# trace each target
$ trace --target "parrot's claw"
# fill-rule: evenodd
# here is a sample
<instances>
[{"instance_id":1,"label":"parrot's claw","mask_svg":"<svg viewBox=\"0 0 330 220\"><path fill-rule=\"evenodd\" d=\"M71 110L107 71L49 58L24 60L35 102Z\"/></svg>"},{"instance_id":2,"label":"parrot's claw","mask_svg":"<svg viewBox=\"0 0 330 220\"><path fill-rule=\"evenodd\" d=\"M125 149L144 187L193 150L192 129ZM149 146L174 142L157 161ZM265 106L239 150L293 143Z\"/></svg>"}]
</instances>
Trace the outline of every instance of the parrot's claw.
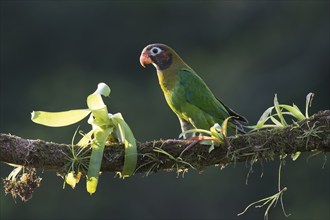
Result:
<instances>
[{"instance_id":1,"label":"parrot's claw","mask_svg":"<svg viewBox=\"0 0 330 220\"><path fill-rule=\"evenodd\" d=\"M205 140L212 140L216 141L216 138L208 136L193 136L195 137L191 137L186 140L197 142Z\"/></svg>"},{"instance_id":2,"label":"parrot's claw","mask_svg":"<svg viewBox=\"0 0 330 220\"><path fill-rule=\"evenodd\" d=\"M192 147L194 146L201 141L206 140L212 140L216 141L216 139L212 137L206 136L193 136L195 137L191 137L185 140L191 141L191 143L181 152L180 157L181 157L184 152L188 150Z\"/></svg>"}]
</instances>

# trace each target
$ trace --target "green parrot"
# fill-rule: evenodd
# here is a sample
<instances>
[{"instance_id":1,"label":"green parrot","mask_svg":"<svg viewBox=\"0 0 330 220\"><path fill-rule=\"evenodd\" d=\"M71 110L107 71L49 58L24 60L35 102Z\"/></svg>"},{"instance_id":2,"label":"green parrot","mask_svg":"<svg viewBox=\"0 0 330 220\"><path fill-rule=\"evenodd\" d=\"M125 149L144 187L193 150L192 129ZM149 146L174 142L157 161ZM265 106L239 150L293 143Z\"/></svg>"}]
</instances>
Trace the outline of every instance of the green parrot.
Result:
<instances>
[{"instance_id":1,"label":"green parrot","mask_svg":"<svg viewBox=\"0 0 330 220\"><path fill-rule=\"evenodd\" d=\"M221 124L228 116L235 116L228 123L228 127L232 130L236 129L242 133L245 133L241 123L247 123L247 119L241 116L217 99L202 79L198 76L194 70L185 63L175 51L166 45L157 43L146 46L143 50L140 57L140 64L144 67L148 64L153 64L157 70L158 80L168 105L177 116L180 122L182 132L195 128L208 130L216 123Z\"/></svg>"}]
</instances>

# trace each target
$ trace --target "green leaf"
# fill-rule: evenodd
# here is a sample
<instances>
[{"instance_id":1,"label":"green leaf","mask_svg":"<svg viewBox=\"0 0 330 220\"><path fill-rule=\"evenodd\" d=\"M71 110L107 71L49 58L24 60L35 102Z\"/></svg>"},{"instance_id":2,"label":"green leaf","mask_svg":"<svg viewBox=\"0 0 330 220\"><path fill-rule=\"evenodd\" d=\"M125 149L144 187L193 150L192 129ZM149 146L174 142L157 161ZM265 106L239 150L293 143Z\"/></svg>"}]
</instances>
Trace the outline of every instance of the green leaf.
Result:
<instances>
[{"instance_id":1,"label":"green leaf","mask_svg":"<svg viewBox=\"0 0 330 220\"><path fill-rule=\"evenodd\" d=\"M90 124L94 124L100 127L103 126L111 126L112 124L109 118L108 113L107 107L104 103L101 95L105 96L109 96L111 90L110 89L105 83L99 83L98 86L97 90L92 94L87 97L87 103L88 107L92 112L93 117L94 115L94 120L93 118L91 119L90 117L89 122Z\"/></svg>"},{"instance_id":2,"label":"green leaf","mask_svg":"<svg viewBox=\"0 0 330 220\"><path fill-rule=\"evenodd\" d=\"M108 115L108 111L106 106L104 103L100 94L91 94L93 95L89 95L87 99L87 104L89 108L92 112L92 115L94 116L94 120L93 118L92 123L100 127L103 126L111 125L111 122ZM90 121L89 119L89 123L91 123Z\"/></svg>"},{"instance_id":3,"label":"green leaf","mask_svg":"<svg viewBox=\"0 0 330 220\"><path fill-rule=\"evenodd\" d=\"M92 129L92 130L88 132L88 133L83 136L77 144L79 146L84 147L88 145L90 142L91 144L92 138L92 136L94 132L94 129Z\"/></svg>"},{"instance_id":4,"label":"green leaf","mask_svg":"<svg viewBox=\"0 0 330 220\"><path fill-rule=\"evenodd\" d=\"M87 105L90 110L97 110L102 109L106 106L103 101L102 96L99 94L92 94L87 97Z\"/></svg>"},{"instance_id":5,"label":"green leaf","mask_svg":"<svg viewBox=\"0 0 330 220\"><path fill-rule=\"evenodd\" d=\"M271 121L278 127L283 127L283 124L275 118L272 116L270 116Z\"/></svg>"},{"instance_id":6,"label":"green leaf","mask_svg":"<svg viewBox=\"0 0 330 220\"><path fill-rule=\"evenodd\" d=\"M228 136L227 135L227 129L228 121L232 118L234 117L232 116L228 117L223 121L221 128L221 131L224 137Z\"/></svg>"},{"instance_id":7,"label":"green leaf","mask_svg":"<svg viewBox=\"0 0 330 220\"><path fill-rule=\"evenodd\" d=\"M155 147L153 151L156 152L161 153L167 156L171 159L175 161L178 160L176 158L161 148L157 147Z\"/></svg>"},{"instance_id":8,"label":"green leaf","mask_svg":"<svg viewBox=\"0 0 330 220\"><path fill-rule=\"evenodd\" d=\"M33 111L31 114L31 119L33 122L47 126L54 127L58 127L70 125L75 123L81 120L87 116L91 111L87 109L83 109L79 110L72 110L60 112L51 112L37 111Z\"/></svg>"},{"instance_id":9,"label":"green leaf","mask_svg":"<svg viewBox=\"0 0 330 220\"><path fill-rule=\"evenodd\" d=\"M281 122L281 123L284 127L288 125L287 124L282 114L282 112L279 106L279 103L277 98L277 94L275 94L274 101L274 106L278 116Z\"/></svg>"},{"instance_id":10,"label":"green leaf","mask_svg":"<svg viewBox=\"0 0 330 220\"><path fill-rule=\"evenodd\" d=\"M94 137L93 141L91 145L92 151L89 164L87 176L87 183L86 188L87 186L87 191L91 194L93 194L96 190L98 182L99 174L101 166L103 155L104 147L109 135L113 130L113 128L112 127L104 130L100 128L94 130Z\"/></svg>"},{"instance_id":11,"label":"green leaf","mask_svg":"<svg viewBox=\"0 0 330 220\"><path fill-rule=\"evenodd\" d=\"M202 133L206 134L210 136L212 136L212 132L208 130L202 129L189 129L191 130L187 130L183 132L179 135L179 138L183 137L185 134L190 133L195 133L199 132L197 133Z\"/></svg>"},{"instance_id":12,"label":"green leaf","mask_svg":"<svg viewBox=\"0 0 330 220\"><path fill-rule=\"evenodd\" d=\"M125 121L120 113L111 116L111 118L116 126L117 130L117 135L122 143L124 143L125 147L125 155L124 164L122 172L122 177L124 178L128 177L133 174L136 167L137 161L137 150L136 141L132 131L131 130L128 125Z\"/></svg>"},{"instance_id":13,"label":"green leaf","mask_svg":"<svg viewBox=\"0 0 330 220\"><path fill-rule=\"evenodd\" d=\"M269 116L274 108L275 107L268 107L270 108L266 109L260 118L255 126L247 126L248 128L257 129L263 128L264 125L269 118Z\"/></svg>"},{"instance_id":14,"label":"green leaf","mask_svg":"<svg viewBox=\"0 0 330 220\"><path fill-rule=\"evenodd\" d=\"M220 125L217 123L215 124L210 128L211 136L222 142L223 140L222 135L219 134L219 132L222 132L221 129Z\"/></svg>"},{"instance_id":15,"label":"green leaf","mask_svg":"<svg viewBox=\"0 0 330 220\"><path fill-rule=\"evenodd\" d=\"M283 108L290 112L296 119L300 121L301 120L305 119L305 116L304 116L296 105L291 106L282 104L280 104L279 107Z\"/></svg>"}]
</instances>

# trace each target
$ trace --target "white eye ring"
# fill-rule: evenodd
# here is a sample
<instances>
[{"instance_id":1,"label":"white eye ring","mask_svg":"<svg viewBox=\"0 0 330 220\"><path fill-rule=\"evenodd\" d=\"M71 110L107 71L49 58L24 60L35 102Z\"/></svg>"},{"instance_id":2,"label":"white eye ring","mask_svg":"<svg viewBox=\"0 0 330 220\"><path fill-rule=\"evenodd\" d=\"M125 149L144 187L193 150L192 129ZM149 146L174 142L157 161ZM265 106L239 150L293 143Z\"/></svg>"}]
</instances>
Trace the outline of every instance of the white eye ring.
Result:
<instances>
[{"instance_id":1,"label":"white eye ring","mask_svg":"<svg viewBox=\"0 0 330 220\"><path fill-rule=\"evenodd\" d=\"M150 49L150 53L153 57L154 56L158 54L162 51L159 47L154 47Z\"/></svg>"}]
</instances>

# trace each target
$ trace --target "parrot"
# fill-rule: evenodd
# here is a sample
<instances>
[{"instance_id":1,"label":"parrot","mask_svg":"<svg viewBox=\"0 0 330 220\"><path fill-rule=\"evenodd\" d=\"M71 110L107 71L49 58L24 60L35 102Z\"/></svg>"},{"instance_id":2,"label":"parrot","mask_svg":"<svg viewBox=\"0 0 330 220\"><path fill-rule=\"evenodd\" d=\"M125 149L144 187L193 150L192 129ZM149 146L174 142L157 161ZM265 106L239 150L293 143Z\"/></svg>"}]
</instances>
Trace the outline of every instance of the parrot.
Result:
<instances>
[{"instance_id":1,"label":"parrot","mask_svg":"<svg viewBox=\"0 0 330 220\"><path fill-rule=\"evenodd\" d=\"M248 123L247 119L237 113L227 106L214 95L200 76L189 66L182 59L174 50L165 44L155 43L146 46L142 51L140 57L140 64L144 67L149 64L152 64L156 69L159 83L165 97L166 102L179 119L182 132L183 132L193 129L201 129L208 130L217 123L221 125L226 118L233 116L229 121L227 126L231 131L237 130L241 133L246 133L243 128L243 124ZM188 135L183 137L188 139Z\"/></svg>"}]
</instances>

